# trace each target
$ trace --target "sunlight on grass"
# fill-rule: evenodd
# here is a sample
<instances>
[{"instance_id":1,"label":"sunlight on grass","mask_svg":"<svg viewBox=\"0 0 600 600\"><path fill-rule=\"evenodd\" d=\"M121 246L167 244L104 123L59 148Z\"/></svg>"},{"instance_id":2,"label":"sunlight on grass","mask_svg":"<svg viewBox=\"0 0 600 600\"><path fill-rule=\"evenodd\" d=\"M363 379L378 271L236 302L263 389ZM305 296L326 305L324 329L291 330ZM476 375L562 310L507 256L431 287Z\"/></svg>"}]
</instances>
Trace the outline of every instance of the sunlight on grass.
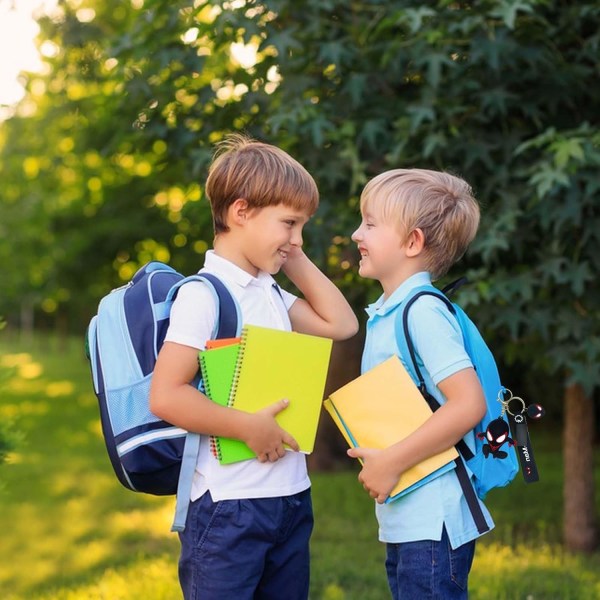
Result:
<instances>
[{"instance_id":1,"label":"sunlight on grass","mask_svg":"<svg viewBox=\"0 0 600 600\"><path fill-rule=\"evenodd\" d=\"M39 377L43 372L43 368L41 364L34 361L32 356L27 353L19 353L17 354L7 354L1 357L0 358L0 366L8 368L17 368L18 377L25 379L33 379Z\"/></svg>"},{"instance_id":2,"label":"sunlight on grass","mask_svg":"<svg viewBox=\"0 0 600 600\"><path fill-rule=\"evenodd\" d=\"M71 558L70 563L70 568L75 571L83 571L89 569L105 562L111 555L114 549L110 539L103 539L101 540L94 540L85 544L79 545L76 551Z\"/></svg>"},{"instance_id":3,"label":"sunlight on grass","mask_svg":"<svg viewBox=\"0 0 600 600\"><path fill-rule=\"evenodd\" d=\"M51 382L46 385L45 391L45 395L51 398L56 398L62 396L67 396L73 393L75 388L73 382L69 381L57 381L55 382Z\"/></svg>"},{"instance_id":4,"label":"sunlight on grass","mask_svg":"<svg viewBox=\"0 0 600 600\"><path fill-rule=\"evenodd\" d=\"M89 422L87 427L86 430L91 433L92 433L100 439L103 439L102 427L99 419L95 419L95 420Z\"/></svg>"},{"instance_id":5,"label":"sunlight on grass","mask_svg":"<svg viewBox=\"0 0 600 600\"><path fill-rule=\"evenodd\" d=\"M497 543L478 545L470 580L471 595L474 600L525 598L532 600L540 598L556 598L578 600L595 600L600 597L600 583L598 575L591 564L588 568L577 555L567 553L561 546L541 543L534 546L523 544L508 545ZM518 595L512 595L503 590L512 589L519 590Z\"/></svg>"},{"instance_id":6,"label":"sunlight on grass","mask_svg":"<svg viewBox=\"0 0 600 600\"><path fill-rule=\"evenodd\" d=\"M40 399L36 401L19 401L18 403L10 404L6 404L0 407L0 416L8 418L13 418L17 416L41 416L47 413L49 409L48 403ZM21 387L16 385L12 387L12 391L17 392L17 388Z\"/></svg>"},{"instance_id":7,"label":"sunlight on grass","mask_svg":"<svg viewBox=\"0 0 600 600\"><path fill-rule=\"evenodd\" d=\"M161 556L156 558L141 560L130 568L117 570L108 568L95 582L69 590L65 589L39 596L37 600L129 600L133 598L160 600L180 600L181 596L178 585L176 569L176 565L170 556Z\"/></svg>"},{"instance_id":8,"label":"sunlight on grass","mask_svg":"<svg viewBox=\"0 0 600 600\"><path fill-rule=\"evenodd\" d=\"M323 595L323 600L344 600L345 596L344 592L342 588L336 584L329 584L325 589Z\"/></svg>"},{"instance_id":9,"label":"sunlight on grass","mask_svg":"<svg viewBox=\"0 0 600 600\"><path fill-rule=\"evenodd\" d=\"M142 535L152 534L154 536L172 537L170 530L173 517L173 506L170 502L167 504L158 506L153 510L129 510L125 512L120 512L114 513L108 517L106 524L107 528L113 533L120 536L130 533Z\"/></svg>"},{"instance_id":10,"label":"sunlight on grass","mask_svg":"<svg viewBox=\"0 0 600 600\"><path fill-rule=\"evenodd\" d=\"M89 370L82 353L82 340L74 340L68 353L50 352L48 339L40 352L16 352L13 345L6 355L0 339L0 364L13 368L0 395L0 419L11 419L25 437L0 470L0 600L181 600L177 577L178 539L170 530L175 501L173 497L161 498L130 492L118 483L107 456ZM491 495L489 505L498 526L478 544L470 582L470 600L597 600L600 596L600 554L578 555L566 553L560 544L561 494L560 449L549 434L545 445L540 433L539 460L543 480L534 487L517 480L511 487ZM385 547L377 541L377 529L372 502L356 482L356 472L312 472L315 529L311 542L312 566L310 600L381 600L389 597L384 567Z\"/></svg>"}]
</instances>

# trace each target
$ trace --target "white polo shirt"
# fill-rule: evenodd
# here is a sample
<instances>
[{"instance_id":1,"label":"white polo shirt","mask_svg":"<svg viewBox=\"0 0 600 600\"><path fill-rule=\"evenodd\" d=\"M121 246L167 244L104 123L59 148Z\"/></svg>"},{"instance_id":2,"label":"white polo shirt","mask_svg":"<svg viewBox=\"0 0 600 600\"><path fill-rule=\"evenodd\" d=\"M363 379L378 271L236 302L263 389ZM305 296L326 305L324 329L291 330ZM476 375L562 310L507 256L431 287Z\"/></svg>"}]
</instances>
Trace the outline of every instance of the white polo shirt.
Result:
<instances>
[{"instance_id":1,"label":"white polo shirt","mask_svg":"<svg viewBox=\"0 0 600 600\"><path fill-rule=\"evenodd\" d=\"M221 465L211 452L209 436L202 436L190 500L196 500L209 489L214 501L231 499L275 497L292 495L307 489L310 485L304 453L286 452L285 456L274 463L262 463L254 459L228 465ZM205 264L200 273L209 272L217 276L227 287L239 304L243 323L289 331L291 327L288 311L297 297L283 290L277 290L275 281L269 273L260 272L256 278L211 250L206 253ZM190 282L181 287L171 310L169 327L165 340L203 350L207 340L212 337L217 317L216 305L212 293L203 282Z\"/></svg>"}]
</instances>

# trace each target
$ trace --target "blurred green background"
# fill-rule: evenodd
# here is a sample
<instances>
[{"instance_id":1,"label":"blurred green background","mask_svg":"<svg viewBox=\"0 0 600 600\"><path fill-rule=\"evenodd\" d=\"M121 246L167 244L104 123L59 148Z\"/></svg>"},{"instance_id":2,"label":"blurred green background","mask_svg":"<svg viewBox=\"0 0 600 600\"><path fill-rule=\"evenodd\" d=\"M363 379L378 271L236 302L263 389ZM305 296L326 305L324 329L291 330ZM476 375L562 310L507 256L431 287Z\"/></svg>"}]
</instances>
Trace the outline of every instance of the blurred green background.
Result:
<instances>
[{"instance_id":1,"label":"blurred green background","mask_svg":"<svg viewBox=\"0 0 600 600\"><path fill-rule=\"evenodd\" d=\"M596 479L600 374L600 177L600 6L596 1L518 0L447 1L229 0L55 0L38 14L41 69L20 75L26 92L18 104L2 107L0 127L0 258L3 269L0 290L2 389L0 436L1 517L4 523L1 587L29 598L58 586L101 586L76 597L117 597L132 579L156 592L174 581L175 542L167 533L171 502L120 493L106 467L93 400L77 348L100 298L150 260L164 260L187 275L199 269L212 239L212 223L203 185L215 143L230 131L242 131L283 148L309 169L321 191L321 207L306 229L305 249L346 294L358 314L380 291L356 275L357 253L348 236L358 224L358 199L365 182L387 168L420 167L452 171L469 180L482 207L482 224L473 246L446 279L467 274L471 281L456 296L483 331L498 359L505 384L529 402L542 402L548 413L535 430L541 441L542 482L535 486L514 486L495 493L501 525L479 555L473 577L479 597L528 597L519 581L535 576L552 587L530 597L579 597L579 578L597 590L592 573L598 545ZM374 520L368 523L361 494L344 503L356 476L326 422L313 458L316 506L330 511L329 490L345 509L333 536L366 527L355 561L338 560L339 574L315 574L315 598L349 598L353 576L382 584ZM338 385L357 373L360 338L337 346L329 383ZM340 542L329 548L316 528L314 552L324 566L351 547ZM487 587L483 570L508 585ZM13 10L19 2L0 0L0 9ZM558 577L561 558L571 566ZM22 554L27 567L15 577ZM332 511L320 523L335 521Z\"/></svg>"}]
</instances>

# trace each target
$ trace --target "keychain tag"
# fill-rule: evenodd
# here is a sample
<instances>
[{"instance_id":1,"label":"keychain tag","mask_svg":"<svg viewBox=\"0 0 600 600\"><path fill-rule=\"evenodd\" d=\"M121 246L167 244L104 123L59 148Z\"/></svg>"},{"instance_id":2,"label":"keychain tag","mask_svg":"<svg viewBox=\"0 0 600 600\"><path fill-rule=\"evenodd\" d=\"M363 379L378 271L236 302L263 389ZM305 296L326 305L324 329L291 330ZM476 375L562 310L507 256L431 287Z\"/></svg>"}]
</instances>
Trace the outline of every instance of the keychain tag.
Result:
<instances>
[{"instance_id":1,"label":"keychain tag","mask_svg":"<svg viewBox=\"0 0 600 600\"><path fill-rule=\"evenodd\" d=\"M517 414L512 417L512 420L514 424L513 429L514 433L513 437L517 446L527 446L528 438L528 430L525 416L522 412L521 414Z\"/></svg>"},{"instance_id":2,"label":"keychain tag","mask_svg":"<svg viewBox=\"0 0 600 600\"><path fill-rule=\"evenodd\" d=\"M526 483L531 483L539 481L539 475L528 430L526 417L529 416L534 419L538 419L542 417L544 413L544 409L538 404L532 405L526 407L525 402L519 397L514 397L509 389L504 389L498 399L502 404L502 415L507 414L511 432L514 440L523 476ZM509 398L505 400L503 396L503 391L508 392Z\"/></svg>"},{"instance_id":3,"label":"keychain tag","mask_svg":"<svg viewBox=\"0 0 600 600\"><path fill-rule=\"evenodd\" d=\"M525 423L524 430L524 436L525 434L524 445L520 441L516 441L516 450L519 460L523 476L526 483L531 483L539 481L539 475L530 439L529 432ZM516 417L519 417L523 415L516 415L514 416L509 413L509 423L516 439L517 435L517 429L520 425L516 423Z\"/></svg>"}]
</instances>

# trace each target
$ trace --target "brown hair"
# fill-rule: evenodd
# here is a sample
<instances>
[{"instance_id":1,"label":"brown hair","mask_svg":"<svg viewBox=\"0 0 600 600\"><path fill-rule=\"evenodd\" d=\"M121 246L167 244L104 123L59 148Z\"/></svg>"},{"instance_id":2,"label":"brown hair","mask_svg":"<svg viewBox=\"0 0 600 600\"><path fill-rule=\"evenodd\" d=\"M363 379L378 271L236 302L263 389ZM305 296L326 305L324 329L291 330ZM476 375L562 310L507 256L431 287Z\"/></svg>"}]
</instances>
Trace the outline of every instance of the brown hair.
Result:
<instances>
[{"instance_id":1,"label":"brown hair","mask_svg":"<svg viewBox=\"0 0 600 600\"><path fill-rule=\"evenodd\" d=\"M396 223L401 237L405 241L409 234L418 228L423 231L425 239L424 249L427 268L434 280L444 275L456 261L460 259L475 236L479 225L480 211L469 184L462 179L449 173L420 169L395 169L383 173L371 180L365 187L361 195L361 212L375 212L388 222Z\"/></svg>"},{"instance_id":2,"label":"brown hair","mask_svg":"<svg viewBox=\"0 0 600 600\"><path fill-rule=\"evenodd\" d=\"M217 147L206 183L206 191L212 210L215 235L229 230L226 221L227 208L237 199L242 198L246 200L250 208L260 208L282 204L303 211L310 215L317 211L319 200L318 191L315 181L302 165L282 150L274 146L257 141L241 134L229 134Z\"/></svg>"}]
</instances>

